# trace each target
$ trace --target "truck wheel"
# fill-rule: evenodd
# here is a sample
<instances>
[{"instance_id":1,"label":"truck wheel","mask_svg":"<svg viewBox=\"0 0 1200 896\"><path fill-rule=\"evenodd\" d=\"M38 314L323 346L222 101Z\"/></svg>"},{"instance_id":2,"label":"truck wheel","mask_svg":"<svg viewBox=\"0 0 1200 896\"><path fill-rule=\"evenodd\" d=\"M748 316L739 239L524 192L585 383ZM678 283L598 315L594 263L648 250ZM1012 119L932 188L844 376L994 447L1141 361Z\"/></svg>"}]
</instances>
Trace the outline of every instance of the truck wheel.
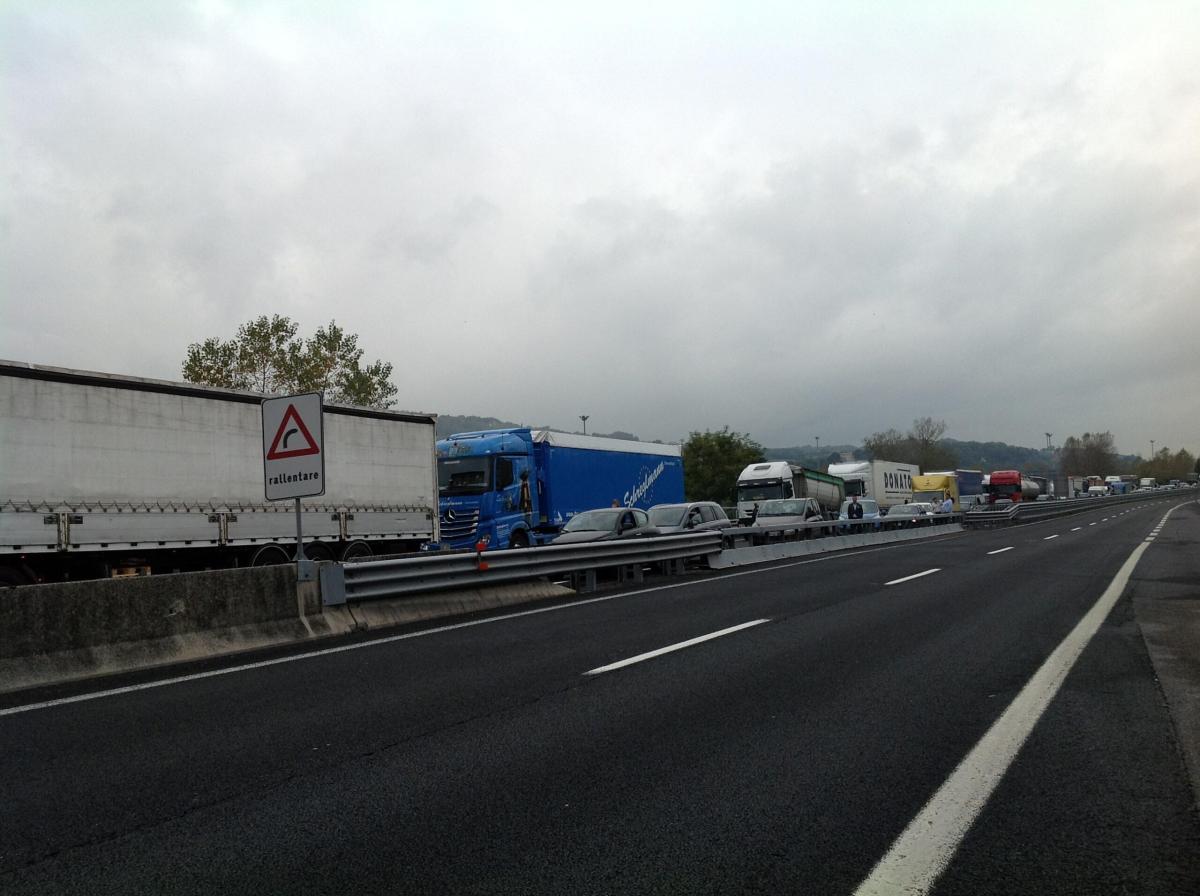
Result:
<instances>
[{"instance_id":1,"label":"truck wheel","mask_svg":"<svg viewBox=\"0 0 1200 896\"><path fill-rule=\"evenodd\" d=\"M251 566L258 567L279 565L291 562L291 556L283 547L277 544L269 544L260 547L251 560Z\"/></svg>"},{"instance_id":2,"label":"truck wheel","mask_svg":"<svg viewBox=\"0 0 1200 896\"><path fill-rule=\"evenodd\" d=\"M369 544L363 541L353 541L346 545L342 552L341 559L343 562L357 560L362 560L371 557L373 553Z\"/></svg>"},{"instance_id":3,"label":"truck wheel","mask_svg":"<svg viewBox=\"0 0 1200 896\"><path fill-rule=\"evenodd\" d=\"M521 529L512 533L509 540L509 547L516 549L529 547L530 543L529 538L526 532Z\"/></svg>"},{"instance_id":4,"label":"truck wheel","mask_svg":"<svg viewBox=\"0 0 1200 896\"><path fill-rule=\"evenodd\" d=\"M332 561L336 558L333 549L327 544L320 542L312 542L305 545L305 555L308 560L316 562L327 561Z\"/></svg>"}]
</instances>

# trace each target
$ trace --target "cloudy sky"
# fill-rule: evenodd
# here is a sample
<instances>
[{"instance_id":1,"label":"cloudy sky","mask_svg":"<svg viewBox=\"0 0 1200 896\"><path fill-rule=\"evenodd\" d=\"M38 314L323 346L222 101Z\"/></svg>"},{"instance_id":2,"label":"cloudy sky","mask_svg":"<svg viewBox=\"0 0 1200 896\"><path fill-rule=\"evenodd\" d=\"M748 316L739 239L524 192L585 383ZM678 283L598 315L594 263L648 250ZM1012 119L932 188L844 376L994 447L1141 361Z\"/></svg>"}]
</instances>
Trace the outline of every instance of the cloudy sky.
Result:
<instances>
[{"instance_id":1,"label":"cloudy sky","mask_svg":"<svg viewBox=\"0 0 1200 896\"><path fill-rule=\"evenodd\" d=\"M927 414L947 421L949 436L1036 445L1086 431L1111 430L1122 452L1200 446L1200 3L1189 2L704 3L468 4L4 0L0 15L0 358L177 380L187 345L266 313L291 315L307 333L332 319L359 336L367 358L392 361L402 409L493 416L572 429L586 412L590 429L672 440L727 425L769 446L849 442Z\"/></svg>"}]
</instances>

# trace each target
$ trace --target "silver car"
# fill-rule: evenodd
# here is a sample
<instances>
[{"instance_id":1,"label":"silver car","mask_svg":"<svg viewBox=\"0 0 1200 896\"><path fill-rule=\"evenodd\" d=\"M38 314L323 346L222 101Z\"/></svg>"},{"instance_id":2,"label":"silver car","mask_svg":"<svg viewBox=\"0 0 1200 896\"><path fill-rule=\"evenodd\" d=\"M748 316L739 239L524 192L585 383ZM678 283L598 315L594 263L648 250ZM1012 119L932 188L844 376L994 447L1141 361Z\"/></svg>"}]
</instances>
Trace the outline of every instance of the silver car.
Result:
<instances>
[{"instance_id":1,"label":"silver car","mask_svg":"<svg viewBox=\"0 0 1200 896\"><path fill-rule=\"evenodd\" d=\"M869 524L871 528L879 529L881 521L881 513L877 501L873 499L861 498L858 502L864 512L861 521L850 521L848 514L848 509L851 503L850 499L845 500L841 505L838 518L840 531L846 531L852 527L865 529L864 524Z\"/></svg>"},{"instance_id":2,"label":"silver car","mask_svg":"<svg viewBox=\"0 0 1200 896\"><path fill-rule=\"evenodd\" d=\"M648 512L650 526L656 531L652 534L677 534L694 531L704 531L729 527L736 525L727 515L718 503L707 501L698 501L679 504L663 504L652 506Z\"/></svg>"},{"instance_id":3,"label":"silver car","mask_svg":"<svg viewBox=\"0 0 1200 896\"><path fill-rule=\"evenodd\" d=\"M822 509L814 498L793 498L791 499L772 499L763 501L755 505L753 521L751 525L755 527L774 527L803 524L821 521L826 518ZM806 539L831 533L832 527L822 528L803 529L802 534Z\"/></svg>"}]
</instances>

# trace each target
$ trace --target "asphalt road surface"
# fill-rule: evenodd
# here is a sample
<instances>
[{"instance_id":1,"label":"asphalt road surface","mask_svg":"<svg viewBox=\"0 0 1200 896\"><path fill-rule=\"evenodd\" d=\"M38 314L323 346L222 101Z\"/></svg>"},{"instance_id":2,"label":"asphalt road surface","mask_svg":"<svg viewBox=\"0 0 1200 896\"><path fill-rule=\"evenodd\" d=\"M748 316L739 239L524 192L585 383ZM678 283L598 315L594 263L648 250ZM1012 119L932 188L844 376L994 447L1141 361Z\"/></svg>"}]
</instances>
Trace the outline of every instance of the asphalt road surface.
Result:
<instances>
[{"instance_id":1,"label":"asphalt road surface","mask_svg":"<svg viewBox=\"0 0 1200 896\"><path fill-rule=\"evenodd\" d=\"M1133 614L1133 598L1159 581L1195 576L1200 504L1182 500L1106 507L1061 520L713 574L364 643L330 652L79 701L0 709L0 893L209 893L599 894L670 893L1200 894L1200 823L1175 727Z\"/></svg>"}]
</instances>

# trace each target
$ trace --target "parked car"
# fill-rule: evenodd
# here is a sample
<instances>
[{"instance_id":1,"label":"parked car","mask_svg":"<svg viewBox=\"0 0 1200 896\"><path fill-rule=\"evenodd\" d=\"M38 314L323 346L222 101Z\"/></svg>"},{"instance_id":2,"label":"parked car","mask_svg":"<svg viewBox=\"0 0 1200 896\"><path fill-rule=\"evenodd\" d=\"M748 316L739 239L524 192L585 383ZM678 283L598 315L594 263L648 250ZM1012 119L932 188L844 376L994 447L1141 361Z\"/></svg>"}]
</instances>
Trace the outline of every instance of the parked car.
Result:
<instances>
[{"instance_id":1,"label":"parked car","mask_svg":"<svg viewBox=\"0 0 1200 896\"><path fill-rule=\"evenodd\" d=\"M678 504L661 504L653 506L648 510L649 525L655 530L655 534L678 534L691 531L704 531L735 526L735 521L731 520L719 504L709 501L698 501Z\"/></svg>"},{"instance_id":2,"label":"parked car","mask_svg":"<svg viewBox=\"0 0 1200 896\"><path fill-rule=\"evenodd\" d=\"M883 518L886 514L882 513L876 500L862 497L858 502L862 507L863 511L862 524L870 524L875 529L879 529ZM851 502L848 498L841 505L838 517L840 523L839 530L846 531L850 529L848 510Z\"/></svg>"},{"instance_id":3,"label":"parked car","mask_svg":"<svg viewBox=\"0 0 1200 896\"><path fill-rule=\"evenodd\" d=\"M892 506L888 512L884 522L885 528L891 529L908 528L931 524L933 512L932 504L917 502Z\"/></svg>"},{"instance_id":4,"label":"parked car","mask_svg":"<svg viewBox=\"0 0 1200 896\"><path fill-rule=\"evenodd\" d=\"M554 538L551 543L555 545L591 542L639 537L656 534L650 525L648 513L642 509L617 507L585 511L575 514L563 527L561 534Z\"/></svg>"},{"instance_id":5,"label":"parked car","mask_svg":"<svg viewBox=\"0 0 1200 896\"><path fill-rule=\"evenodd\" d=\"M750 525L757 527L774 527L790 525L799 525L824 520L826 516L816 498L796 498L794 499L773 499L760 502L756 505L756 512ZM828 534L828 529L805 529L805 537Z\"/></svg>"}]
</instances>

